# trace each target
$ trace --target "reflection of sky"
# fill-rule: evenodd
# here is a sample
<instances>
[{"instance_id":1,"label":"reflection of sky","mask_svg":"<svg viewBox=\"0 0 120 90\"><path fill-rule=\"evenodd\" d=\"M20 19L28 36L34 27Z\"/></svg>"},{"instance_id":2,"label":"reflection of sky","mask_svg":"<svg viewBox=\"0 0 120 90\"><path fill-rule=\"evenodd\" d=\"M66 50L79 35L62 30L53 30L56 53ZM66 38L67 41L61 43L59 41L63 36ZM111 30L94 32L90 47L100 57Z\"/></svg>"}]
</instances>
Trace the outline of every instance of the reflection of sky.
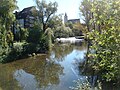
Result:
<instances>
[{"instance_id":1,"label":"reflection of sky","mask_svg":"<svg viewBox=\"0 0 120 90\"><path fill-rule=\"evenodd\" d=\"M24 90L38 90L37 80L36 82L35 77L35 76L25 72L24 70L20 69L21 70L17 70L14 74L15 79L17 80L19 84L23 89Z\"/></svg>"},{"instance_id":2,"label":"reflection of sky","mask_svg":"<svg viewBox=\"0 0 120 90\"><path fill-rule=\"evenodd\" d=\"M79 75L79 70L77 69L76 71L75 66L75 64L72 64L76 62L76 59L81 60L83 60L84 56L84 53L86 53L86 50L80 51L81 50L76 50L74 49L71 53L66 56L64 61L60 62L60 63L64 68L64 76L61 76L61 82L59 86L61 85L61 86L65 87L65 86L69 88L69 86L71 86L75 83L71 83L74 81L72 80L78 80L76 79L82 78L82 79L86 77L82 76Z\"/></svg>"},{"instance_id":3,"label":"reflection of sky","mask_svg":"<svg viewBox=\"0 0 120 90\"><path fill-rule=\"evenodd\" d=\"M41 82L36 81L35 76L31 74L26 72L22 69L16 71L14 74L15 79L17 80L21 88L22 86L23 90L69 90L70 85L71 86L73 86L74 83L72 82L75 80L80 79L78 78L84 79L84 76L80 75L79 74L79 70L75 68L77 66L73 63L77 63L76 62L77 59L80 63L82 59L83 62L84 54L85 52L86 54L86 49L83 49L81 50L73 48L74 49L70 49L70 52L66 52L69 54L65 54L65 56L60 56L65 60L58 60L56 59L60 59L55 57L55 53L56 52L52 51L50 57L50 61L52 60L57 61L55 62L61 65L61 67L64 67L63 74L64 72L64 75L60 75L58 76L60 80L59 80L60 82L58 84L54 85L53 86L50 82L48 86L44 88L44 85L43 88L39 88L38 86L38 82L39 83ZM49 60L49 58L46 58L46 60ZM51 68L49 67L45 66L47 67L45 68ZM79 45L78 47L80 47ZM62 53L64 54L64 52Z\"/></svg>"}]
</instances>

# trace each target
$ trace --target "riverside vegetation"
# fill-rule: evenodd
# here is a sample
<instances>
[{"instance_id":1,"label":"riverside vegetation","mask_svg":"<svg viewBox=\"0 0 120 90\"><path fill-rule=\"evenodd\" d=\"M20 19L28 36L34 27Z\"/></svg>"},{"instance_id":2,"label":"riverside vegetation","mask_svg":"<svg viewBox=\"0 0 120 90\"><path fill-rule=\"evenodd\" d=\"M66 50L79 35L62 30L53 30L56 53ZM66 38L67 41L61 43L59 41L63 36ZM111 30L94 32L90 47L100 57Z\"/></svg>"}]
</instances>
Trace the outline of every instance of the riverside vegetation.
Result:
<instances>
[{"instance_id":1,"label":"riverside vegetation","mask_svg":"<svg viewBox=\"0 0 120 90\"><path fill-rule=\"evenodd\" d=\"M99 82L102 82L100 90L106 90L104 87L105 82L108 83L113 83L110 85L118 87L120 83L119 81L120 79L120 0L114 0L116 1L110 0L83 0L80 7L81 14L84 16L84 20L86 24L87 30L88 34L87 32L88 47L86 57L86 61L83 63L82 68L84 68L84 71L90 74L91 70L93 75L97 75L97 79L101 81ZM86 88L84 86L83 90L90 90L91 85L90 87ZM78 83L78 88L75 90L81 90L80 88ZM86 82L85 86L90 84Z\"/></svg>"},{"instance_id":2,"label":"riverside vegetation","mask_svg":"<svg viewBox=\"0 0 120 90\"><path fill-rule=\"evenodd\" d=\"M79 33L83 29L83 26L79 23L75 25L71 24L74 29L69 27L70 26L65 26L62 22L62 20L61 15L55 15L56 11L57 13L57 9L58 5L57 2L51 2L47 3L45 0L39 1L40 0L35 0L37 11L32 10L32 15L34 16L36 20L34 22L33 28L25 28L21 27L17 20L16 21L15 16L13 13L14 10L18 8L16 4L17 4L16 0L5 0L7 1L2 0L0 4L1 5L0 10L0 62L4 63L23 58L31 54L31 56L34 52L34 56L37 53L45 53L49 51L55 38L66 37L74 36ZM17 28L15 30L11 29L13 28ZM78 28L80 26L82 27L81 29ZM17 25L13 25L14 22ZM78 32L74 32L75 29ZM78 26L77 29L76 26Z\"/></svg>"},{"instance_id":3,"label":"riverside vegetation","mask_svg":"<svg viewBox=\"0 0 120 90\"><path fill-rule=\"evenodd\" d=\"M17 8L16 4L16 0L2 0L0 4L0 57L0 62L4 63L19 59L24 57L28 55L28 54L39 53L46 53L50 48L55 38L66 37L80 35L81 31L82 31L87 39L88 44L86 57L86 61L83 66L90 66L87 68L91 68L94 72L94 75L97 75L101 82L102 81L119 83L120 75L120 22L120 0L114 0L116 1L110 0L83 0L81 4L80 9L81 13L84 18L84 20L86 28L82 25L79 23L74 25L70 23L66 23L65 25L62 24L62 20L61 15L55 15L58 6L57 2L52 3L52 2L48 3L44 0L40 1L39 0L35 0L38 11L38 12L34 14L37 19L34 23L34 27L31 29L19 28L19 23L16 27L19 33L15 34L11 31L11 27L13 23L13 22L17 22L13 13L13 11Z\"/></svg>"}]
</instances>

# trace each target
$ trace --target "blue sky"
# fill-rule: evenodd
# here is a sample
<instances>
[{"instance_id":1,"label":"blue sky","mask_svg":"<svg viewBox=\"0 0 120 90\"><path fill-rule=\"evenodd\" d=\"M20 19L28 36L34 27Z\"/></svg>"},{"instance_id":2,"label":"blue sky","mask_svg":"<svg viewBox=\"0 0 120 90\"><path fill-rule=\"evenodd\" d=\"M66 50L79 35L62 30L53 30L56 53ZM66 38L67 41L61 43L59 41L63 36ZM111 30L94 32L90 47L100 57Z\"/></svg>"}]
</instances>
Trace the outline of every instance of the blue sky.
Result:
<instances>
[{"instance_id":1,"label":"blue sky","mask_svg":"<svg viewBox=\"0 0 120 90\"><path fill-rule=\"evenodd\" d=\"M58 4L58 9L57 13L59 14L63 13L64 14L66 12L68 16L68 19L76 19L80 17L79 12L79 8L81 0L46 0L47 2L51 1L52 2L56 1ZM34 0L17 0L18 3L17 4L20 10L21 10L26 7L33 6L35 5Z\"/></svg>"}]
</instances>

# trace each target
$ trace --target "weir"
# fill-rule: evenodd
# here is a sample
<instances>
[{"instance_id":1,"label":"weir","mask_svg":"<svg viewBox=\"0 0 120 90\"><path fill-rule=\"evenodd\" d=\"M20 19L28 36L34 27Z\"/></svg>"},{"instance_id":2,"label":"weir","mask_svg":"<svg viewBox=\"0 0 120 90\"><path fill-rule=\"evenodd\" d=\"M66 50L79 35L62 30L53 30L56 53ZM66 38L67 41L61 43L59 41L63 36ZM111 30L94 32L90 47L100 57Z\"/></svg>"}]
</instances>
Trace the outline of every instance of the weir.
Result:
<instances>
[{"instance_id":1,"label":"weir","mask_svg":"<svg viewBox=\"0 0 120 90\"><path fill-rule=\"evenodd\" d=\"M84 39L78 39L74 37L70 37L68 38L57 38L55 41L62 43L72 43L83 42Z\"/></svg>"}]
</instances>

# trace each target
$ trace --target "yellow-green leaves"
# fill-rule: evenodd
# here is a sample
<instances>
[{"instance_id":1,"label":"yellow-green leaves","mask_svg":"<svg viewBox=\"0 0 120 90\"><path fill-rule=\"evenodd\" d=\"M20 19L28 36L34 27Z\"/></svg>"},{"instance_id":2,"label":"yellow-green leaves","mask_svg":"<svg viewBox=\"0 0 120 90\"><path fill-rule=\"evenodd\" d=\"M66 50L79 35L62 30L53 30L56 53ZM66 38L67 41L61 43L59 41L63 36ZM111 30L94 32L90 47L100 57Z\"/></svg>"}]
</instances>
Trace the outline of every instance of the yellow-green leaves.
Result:
<instances>
[{"instance_id":1,"label":"yellow-green leaves","mask_svg":"<svg viewBox=\"0 0 120 90\"><path fill-rule=\"evenodd\" d=\"M92 46L91 45L90 50L94 50L95 51L94 54L90 52L89 52L88 56L91 57L92 57L91 62L93 61L96 64L93 67L98 69L102 72L101 74L102 77L107 81L116 80L119 76L118 72L120 67L119 63L117 62L120 62L120 58L117 57L120 57L120 0L93 0L92 2L91 0L89 12L92 13L91 16L89 23L89 30L90 28L88 35L89 40L91 40ZM87 0L82 0L85 1ZM106 71L104 72L101 71Z\"/></svg>"},{"instance_id":2,"label":"yellow-green leaves","mask_svg":"<svg viewBox=\"0 0 120 90\"><path fill-rule=\"evenodd\" d=\"M1 35L0 36L3 36L1 37L0 38L1 41L0 42L1 42L0 45L2 45L3 48L6 48L7 44L7 36L8 32L10 29L14 19L15 19L14 16L13 12L16 8L16 1L14 0L1 0L0 3L0 25L1 29L0 27L0 33ZM10 37L11 39L13 38L11 37Z\"/></svg>"}]
</instances>

